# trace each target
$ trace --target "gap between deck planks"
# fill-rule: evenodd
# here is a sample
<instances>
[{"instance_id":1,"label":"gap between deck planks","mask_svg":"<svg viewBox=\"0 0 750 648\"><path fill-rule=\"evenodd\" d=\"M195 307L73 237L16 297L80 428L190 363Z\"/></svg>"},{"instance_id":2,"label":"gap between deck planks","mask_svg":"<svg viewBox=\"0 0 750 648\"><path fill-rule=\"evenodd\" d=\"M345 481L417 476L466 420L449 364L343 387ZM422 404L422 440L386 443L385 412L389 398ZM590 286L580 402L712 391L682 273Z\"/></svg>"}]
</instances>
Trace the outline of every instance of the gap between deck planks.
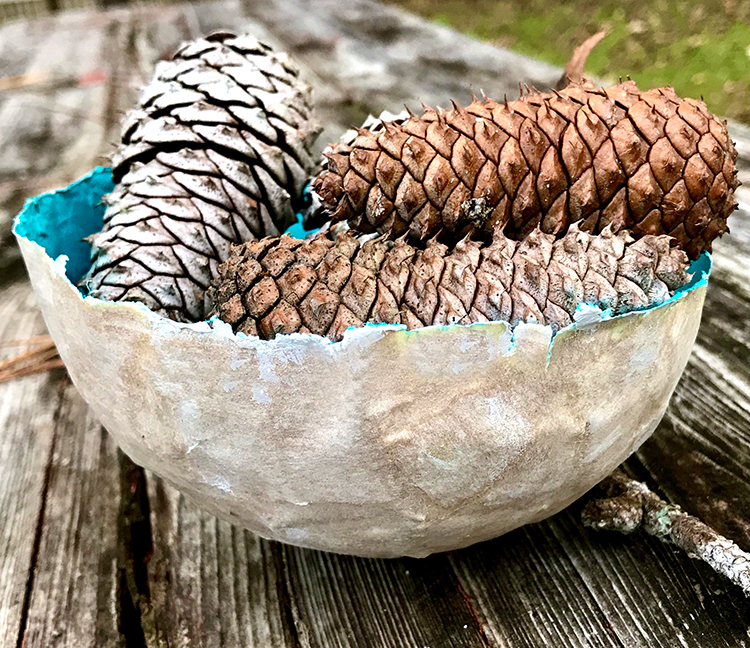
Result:
<instances>
[{"instance_id":1,"label":"gap between deck planks","mask_svg":"<svg viewBox=\"0 0 750 648\"><path fill-rule=\"evenodd\" d=\"M0 500L0 534L3 561L0 565L0 645L22 645L489 646L591 645L596 646L738 646L747 641L747 602L708 568L650 538L594 534L578 524L575 506L550 520L463 551L417 560L377 561L330 555L266 542L196 509L172 488L131 464L100 429L62 371L0 387L1 458L10 463L10 486ZM65 183L88 168L116 135L118 114L132 102L134 82L149 75L151 63L185 37L227 26L242 29L243 24L292 50L322 99L331 138L369 112L420 97L434 103L462 93L466 78L479 79L489 93L497 94L515 73L555 80L558 71L531 63L510 73L508 66L523 59L370 2L351 2L348 7L326 0L304 22L296 19L311 6L305 2L219 3L187 7L60 17L45 33L86 28L106 35L87 35L101 59L75 57L67 64L84 73L104 61L110 79L95 91L63 89L62 99L84 110L95 125L74 118L61 129L43 117L45 92L0 99L0 114L26 118L21 133L40 133L64 163L58 167L50 158L35 160L37 176L23 174L23 164L0 163L0 179L17 192ZM698 346L661 427L628 464L655 487L741 543L748 543L748 428L747 323L740 310L750 308L746 276L749 250L747 212L733 217L733 238L720 243ZM25 282L15 282L0 295L2 339L44 331ZM0 151L11 150L10 162L35 154L21 143L4 141ZM77 158L82 137L96 138L98 150ZM412 76L397 74L410 56L424 66ZM44 66L50 55L27 55L25 60ZM376 56L386 61L385 72L371 69ZM58 34L47 41L59 45L66 37ZM738 316L718 315L731 308Z\"/></svg>"}]
</instances>

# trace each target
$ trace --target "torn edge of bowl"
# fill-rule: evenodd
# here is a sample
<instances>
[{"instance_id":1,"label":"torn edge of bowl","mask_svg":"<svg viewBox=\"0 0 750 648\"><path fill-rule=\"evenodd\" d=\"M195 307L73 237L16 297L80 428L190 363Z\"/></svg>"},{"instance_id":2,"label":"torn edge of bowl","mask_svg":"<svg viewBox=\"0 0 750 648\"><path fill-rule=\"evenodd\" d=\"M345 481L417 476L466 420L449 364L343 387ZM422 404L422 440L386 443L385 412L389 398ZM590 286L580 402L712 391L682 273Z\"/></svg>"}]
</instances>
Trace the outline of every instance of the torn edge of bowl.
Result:
<instances>
[{"instance_id":1,"label":"torn edge of bowl","mask_svg":"<svg viewBox=\"0 0 750 648\"><path fill-rule=\"evenodd\" d=\"M82 299L96 308L134 309L145 314L155 332L170 336L179 335L183 331L232 339L243 347L287 348L291 345L308 347L315 346L329 347L331 353L344 352L351 346L365 347L386 335L397 333L409 336L428 335L433 331L453 328L494 327L503 329L495 333L501 342L502 355L507 356L515 353L524 340L532 338L538 342L546 338L549 362L556 339L578 330L593 330L603 321L643 316L657 309L664 308L680 300L691 290L707 284L712 262L709 254L705 253L690 265L691 280L661 304L616 315L591 304L579 304L571 324L555 333L550 326L536 323L520 323L514 326L504 321L479 322L468 324L434 325L408 331L404 325L366 323L363 327L347 329L341 341L335 342L321 335L295 333L267 340L232 332L231 326L214 316L201 322L189 323L176 322L154 312L140 302L111 302L84 295L75 284L90 266L90 244L82 239L102 229L104 207L100 198L113 189L110 168L98 167L66 188L54 190L29 199L14 220L12 231L17 238L40 248L51 264L54 274L62 278ZM60 205L59 227L51 232L40 227L41 223L33 223L34 215L54 210L58 201ZM70 217L81 208L88 208L92 213L87 222ZM293 232L304 232L297 223L289 229ZM88 264L80 257L85 251ZM77 258L71 259L71 246Z\"/></svg>"}]
</instances>

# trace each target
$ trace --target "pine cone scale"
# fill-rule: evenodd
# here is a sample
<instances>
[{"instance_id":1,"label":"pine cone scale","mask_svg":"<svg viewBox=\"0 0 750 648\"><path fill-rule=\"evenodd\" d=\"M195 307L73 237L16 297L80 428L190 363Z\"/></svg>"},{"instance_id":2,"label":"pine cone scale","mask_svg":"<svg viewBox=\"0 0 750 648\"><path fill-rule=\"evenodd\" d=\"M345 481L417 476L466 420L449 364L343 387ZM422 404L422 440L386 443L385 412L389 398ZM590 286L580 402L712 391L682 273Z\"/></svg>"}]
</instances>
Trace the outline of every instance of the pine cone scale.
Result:
<instances>
[{"instance_id":1,"label":"pine cone scale","mask_svg":"<svg viewBox=\"0 0 750 648\"><path fill-rule=\"evenodd\" d=\"M665 128L665 133L674 147L684 159L689 159L693 154L697 152L697 144L699 140L699 134L689 126L685 122L677 113L667 120Z\"/></svg>"}]
</instances>

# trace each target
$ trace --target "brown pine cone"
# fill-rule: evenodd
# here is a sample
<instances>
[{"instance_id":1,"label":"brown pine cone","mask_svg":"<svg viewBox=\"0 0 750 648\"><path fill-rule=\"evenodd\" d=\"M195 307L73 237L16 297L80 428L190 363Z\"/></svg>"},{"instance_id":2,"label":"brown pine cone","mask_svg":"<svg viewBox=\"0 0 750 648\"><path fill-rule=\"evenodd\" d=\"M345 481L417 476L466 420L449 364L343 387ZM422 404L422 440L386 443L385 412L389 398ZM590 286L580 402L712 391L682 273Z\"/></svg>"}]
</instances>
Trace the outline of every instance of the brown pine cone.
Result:
<instances>
[{"instance_id":1,"label":"brown pine cone","mask_svg":"<svg viewBox=\"0 0 750 648\"><path fill-rule=\"evenodd\" d=\"M252 37L223 33L182 45L172 60L159 62L153 80L142 90L138 106L124 120L121 144L113 159L113 179L120 184L104 200L107 206L103 230L91 237L93 266L81 284L92 296L113 301L140 301L156 312L179 321L197 321L206 317L205 293L220 263L227 259L232 244L280 233L295 222L295 213L301 206L302 192L318 162L311 151L318 129L313 120L310 89L284 54L278 54Z\"/></svg>"},{"instance_id":2,"label":"brown pine cone","mask_svg":"<svg viewBox=\"0 0 750 648\"><path fill-rule=\"evenodd\" d=\"M304 242L287 236L264 239L235 247L229 260L219 267L219 277L210 292L216 314L236 331L269 339L292 332L316 333L338 341L348 327L361 327L365 322L404 324L410 329L431 325L490 321L537 322L559 329L571 323L577 306L586 302L619 313L662 303L679 287L687 283L687 257L682 250L670 247L670 237L646 235L634 243L625 231L614 235L608 227L595 237L572 226L561 240L536 228L520 244L497 232L491 245L464 238L452 250L433 239L422 250L412 246L402 237L394 242L366 235L355 238L346 230L333 241L326 232Z\"/></svg>"},{"instance_id":3,"label":"brown pine cone","mask_svg":"<svg viewBox=\"0 0 750 648\"><path fill-rule=\"evenodd\" d=\"M692 259L711 247L711 241L727 230L726 220L735 207L732 193L738 185L735 168L736 152L725 125L699 101L679 98L670 87L641 92L633 81L600 90L588 82L571 85L558 93L533 93L504 105L488 99L446 111L427 109L423 115L361 131L353 144L334 144L326 169L317 177L312 186L332 219L349 221L353 228L363 231L392 231L397 235L407 231L418 240L442 230L455 233L454 242L469 230L482 229L489 237L498 225L504 225L506 235L518 241L537 227L550 234L563 235L571 223L581 221L581 229L597 233L609 225L616 231L629 229L636 238L648 234L673 236Z\"/></svg>"}]
</instances>

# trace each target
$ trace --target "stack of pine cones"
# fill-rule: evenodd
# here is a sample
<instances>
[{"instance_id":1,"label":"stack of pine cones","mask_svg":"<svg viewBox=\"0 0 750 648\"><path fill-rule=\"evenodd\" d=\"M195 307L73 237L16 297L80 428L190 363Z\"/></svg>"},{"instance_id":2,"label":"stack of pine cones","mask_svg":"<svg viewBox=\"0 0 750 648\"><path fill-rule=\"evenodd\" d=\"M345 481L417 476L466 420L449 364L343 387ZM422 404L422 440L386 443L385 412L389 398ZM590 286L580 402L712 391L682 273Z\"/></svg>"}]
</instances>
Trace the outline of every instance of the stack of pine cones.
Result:
<instances>
[{"instance_id":1,"label":"stack of pine cones","mask_svg":"<svg viewBox=\"0 0 750 648\"><path fill-rule=\"evenodd\" d=\"M195 322L214 312L237 331L267 339L294 332L319 334L339 341L347 329L370 323L405 324L408 328L489 321L536 322L557 330L571 323L580 304L592 304L616 314L661 303L687 282L688 258L695 259L725 232L734 203L736 152L724 124L702 102L679 98L669 87L641 92L632 80L606 89L581 80L551 93L532 92L511 103L476 98L468 105L380 122L329 148L326 167L310 183L316 209L308 211L308 223L323 224L320 233L301 241L282 234L306 199L303 190L318 164L311 151L316 133L308 90L287 58L250 38L224 34L183 46L171 62L162 63L125 125L113 172L120 184L108 198L104 230L92 237L94 265L82 284L94 297L137 300L173 319Z\"/></svg>"}]
</instances>

